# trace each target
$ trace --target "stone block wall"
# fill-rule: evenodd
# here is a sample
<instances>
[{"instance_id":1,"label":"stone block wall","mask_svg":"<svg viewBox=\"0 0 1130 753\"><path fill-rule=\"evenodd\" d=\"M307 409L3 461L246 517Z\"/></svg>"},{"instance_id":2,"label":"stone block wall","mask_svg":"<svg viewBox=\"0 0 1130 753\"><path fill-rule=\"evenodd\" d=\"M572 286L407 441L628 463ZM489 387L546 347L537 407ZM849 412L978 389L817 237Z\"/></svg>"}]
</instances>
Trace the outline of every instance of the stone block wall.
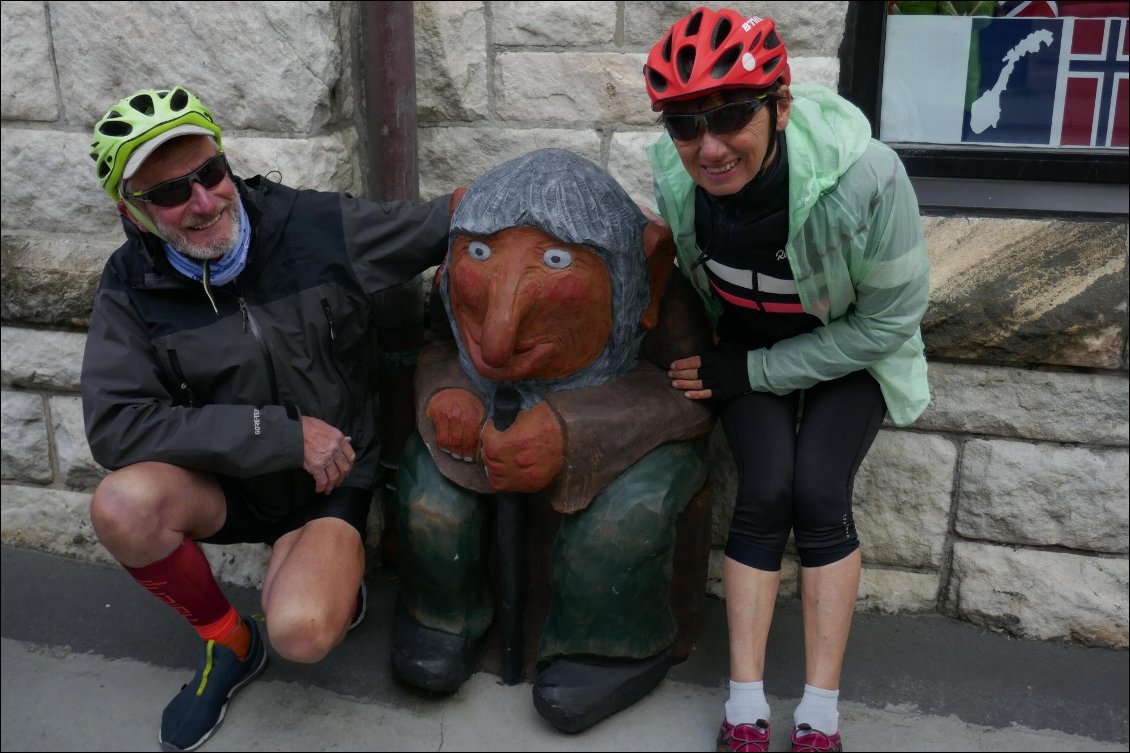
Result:
<instances>
[{"instance_id":1,"label":"stone block wall","mask_svg":"<svg viewBox=\"0 0 1130 753\"><path fill-rule=\"evenodd\" d=\"M858 474L854 491L865 566L858 607L883 612L939 612L1020 637L1125 647L1128 641L1128 519L1127 222L924 217L932 267L931 304L923 325L931 366L932 405L909 429L885 426ZM90 177L86 134L108 98L166 78L202 92L219 117L238 173L279 169L287 183L359 191L360 135L355 3L191 5L5 2L3 14L3 541L86 557L105 558L85 520L90 491L100 474L85 448L76 396L85 322L100 266L117 241L116 221ZM570 148L608 169L639 203L654 207L643 148L661 135L643 89L640 72L649 46L696 2L447 2L415 2L421 195L428 199L471 181L500 162L544 145ZM741 2L736 8L774 17L789 48L795 80L837 86L846 2ZM720 432L711 441L715 511L710 591L722 596L719 573L737 476ZM255 584L262 571L243 551L211 551L224 579ZM151 31L169 11L196 32L173 50ZM800 569L794 557L786 557L780 597L797 598ZM142 64L119 53L139 39L157 51ZM234 51L218 41L234 26L248 50Z\"/></svg>"}]
</instances>

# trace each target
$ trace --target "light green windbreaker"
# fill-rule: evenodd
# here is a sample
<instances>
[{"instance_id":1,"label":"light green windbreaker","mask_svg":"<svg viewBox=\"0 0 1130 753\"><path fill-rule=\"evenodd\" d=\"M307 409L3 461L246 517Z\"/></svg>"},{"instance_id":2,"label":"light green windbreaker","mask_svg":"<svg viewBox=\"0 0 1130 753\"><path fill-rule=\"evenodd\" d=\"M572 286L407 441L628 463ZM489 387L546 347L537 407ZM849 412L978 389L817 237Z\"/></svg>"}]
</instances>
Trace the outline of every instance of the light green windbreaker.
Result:
<instances>
[{"instance_id":1,"label":"light green windbreaker","mask_svg":"<svg viewBox=\"0 0 1130 753\"><path fill-rule=\"evenodd\" d=\"M769 348L750 351L747 362L752 389L783 394L867 368L880 384L891 420L898 426L908 425L923 412L929 401L927 370L919 324L928 304L928 258L917 200L900 160L891 149L870 137L869 123L857 108L824 86L792 85L793 101L787 131L789 177L789 234L786 249L803 308L825 324L814 331L778 342ZM702 297L713 325L723 306L712 290L703 267L691 268L699 255L694 232L694 182L684 168L672 140L665 134L647 150L652 169L658 210L673 230L680 267Z\"/></svg>"}]
</instances>

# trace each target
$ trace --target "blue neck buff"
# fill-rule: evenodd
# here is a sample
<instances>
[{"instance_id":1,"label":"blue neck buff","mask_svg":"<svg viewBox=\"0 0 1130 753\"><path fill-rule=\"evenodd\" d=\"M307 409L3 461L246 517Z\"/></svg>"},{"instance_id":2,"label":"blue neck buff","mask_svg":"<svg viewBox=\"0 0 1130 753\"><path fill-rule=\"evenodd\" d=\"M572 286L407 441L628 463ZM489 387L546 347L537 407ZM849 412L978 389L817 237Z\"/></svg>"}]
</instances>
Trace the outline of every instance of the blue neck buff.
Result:
<instances>
[{"instance_id":1,"label":"blue neck buff","mask_svg":"<svg viewBox=\"0 0 1130 753\"><path fill-rule=\"evenodd\" d=\"M250 236L250 225L241 198L238 203L240 211L239 220L239 235L233 248L218 259L203 263L178 252L167 242L162 243L169 262L176 270L190 279L208 284L222 286L236 279L246 265L248 256Z\"/></svg>"}]
</instances>

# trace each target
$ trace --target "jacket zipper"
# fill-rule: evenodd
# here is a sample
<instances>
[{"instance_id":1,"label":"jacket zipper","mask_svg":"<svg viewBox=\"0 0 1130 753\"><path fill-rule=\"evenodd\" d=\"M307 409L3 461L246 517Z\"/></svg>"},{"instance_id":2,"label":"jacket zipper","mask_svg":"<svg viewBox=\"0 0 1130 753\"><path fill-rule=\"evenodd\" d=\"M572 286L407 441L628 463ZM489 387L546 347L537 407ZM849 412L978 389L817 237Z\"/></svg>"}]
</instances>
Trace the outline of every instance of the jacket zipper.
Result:
<instances>
[{"instance_id":1,"label":"jacket zipper","mask_svg":"<svg viewBox=\"0 0 1130 753\"><path fill-rule=\"evenodd\" d=\"M322 298L321 303L322 309L328 325L330 341L329 350L331 363L342 385L345 390L351 404L353 401L352 391L349 382L345 377L341 369L337 359L334 344L336 340L336 336L331 306L327 298Z\"/></svg>"},{"instance_id":2,"label":"jacket zipper","mask_svg":"<svg viewBox=\"0 0 1130 753\"><path fill-rule=\"evenodd\" d=\"M237 299L239 303L243 319L243 330L246 334L249 329L259 345L264 360L273 404L280 405L276 376L271 355L264 339L260 328L254 316L251 312L243 296L239 295Z\"/></svg>"},{"instance_id":3,"label":"jacket zipper","mask_svg":"<svg viewBox=\"0 0 1130 753\"><path fill-rule=\"evenodd\" d=\"M755 303L763 313L768 313L762 299L760 287L758 279L758 272L754 269L750 271L752 276L751 287Z\"/></svg>"}]
</instances>

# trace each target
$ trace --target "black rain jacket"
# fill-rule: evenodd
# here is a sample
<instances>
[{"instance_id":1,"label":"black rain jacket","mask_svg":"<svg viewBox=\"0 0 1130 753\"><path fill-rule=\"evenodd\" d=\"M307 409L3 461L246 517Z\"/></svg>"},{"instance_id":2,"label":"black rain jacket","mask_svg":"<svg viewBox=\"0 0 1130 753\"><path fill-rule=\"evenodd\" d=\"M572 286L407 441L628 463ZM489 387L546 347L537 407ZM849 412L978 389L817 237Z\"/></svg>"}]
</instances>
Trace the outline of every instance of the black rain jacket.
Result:
<instances>
[{"instance_id":1,"label":"black rain jacket","mask_svg":"<svg viewBox=\"0 0 1130 753\"><path fill-rule=\"evenodd\" d=\"M302 414L322 419L351 437L357 458L344 486L372 489L378 476L379 440L365 366L371 294L404 282L442 260L447 250L449 195L418 205L407 202L374 203L345 194L292 189L257 176L246 182L235 179L252 227L248 264L235 282L212 290L218 316L201 285L176 272L167 261L159 240L124 221L128 239L107 261L96 295L80 379L86 431L94 460L113 470L144 461L155 461L250 480L273 501L270 509L256 511L265 518L282 516L307 500L314 481L303 469Z\"/></svg>"}]
</instances>

